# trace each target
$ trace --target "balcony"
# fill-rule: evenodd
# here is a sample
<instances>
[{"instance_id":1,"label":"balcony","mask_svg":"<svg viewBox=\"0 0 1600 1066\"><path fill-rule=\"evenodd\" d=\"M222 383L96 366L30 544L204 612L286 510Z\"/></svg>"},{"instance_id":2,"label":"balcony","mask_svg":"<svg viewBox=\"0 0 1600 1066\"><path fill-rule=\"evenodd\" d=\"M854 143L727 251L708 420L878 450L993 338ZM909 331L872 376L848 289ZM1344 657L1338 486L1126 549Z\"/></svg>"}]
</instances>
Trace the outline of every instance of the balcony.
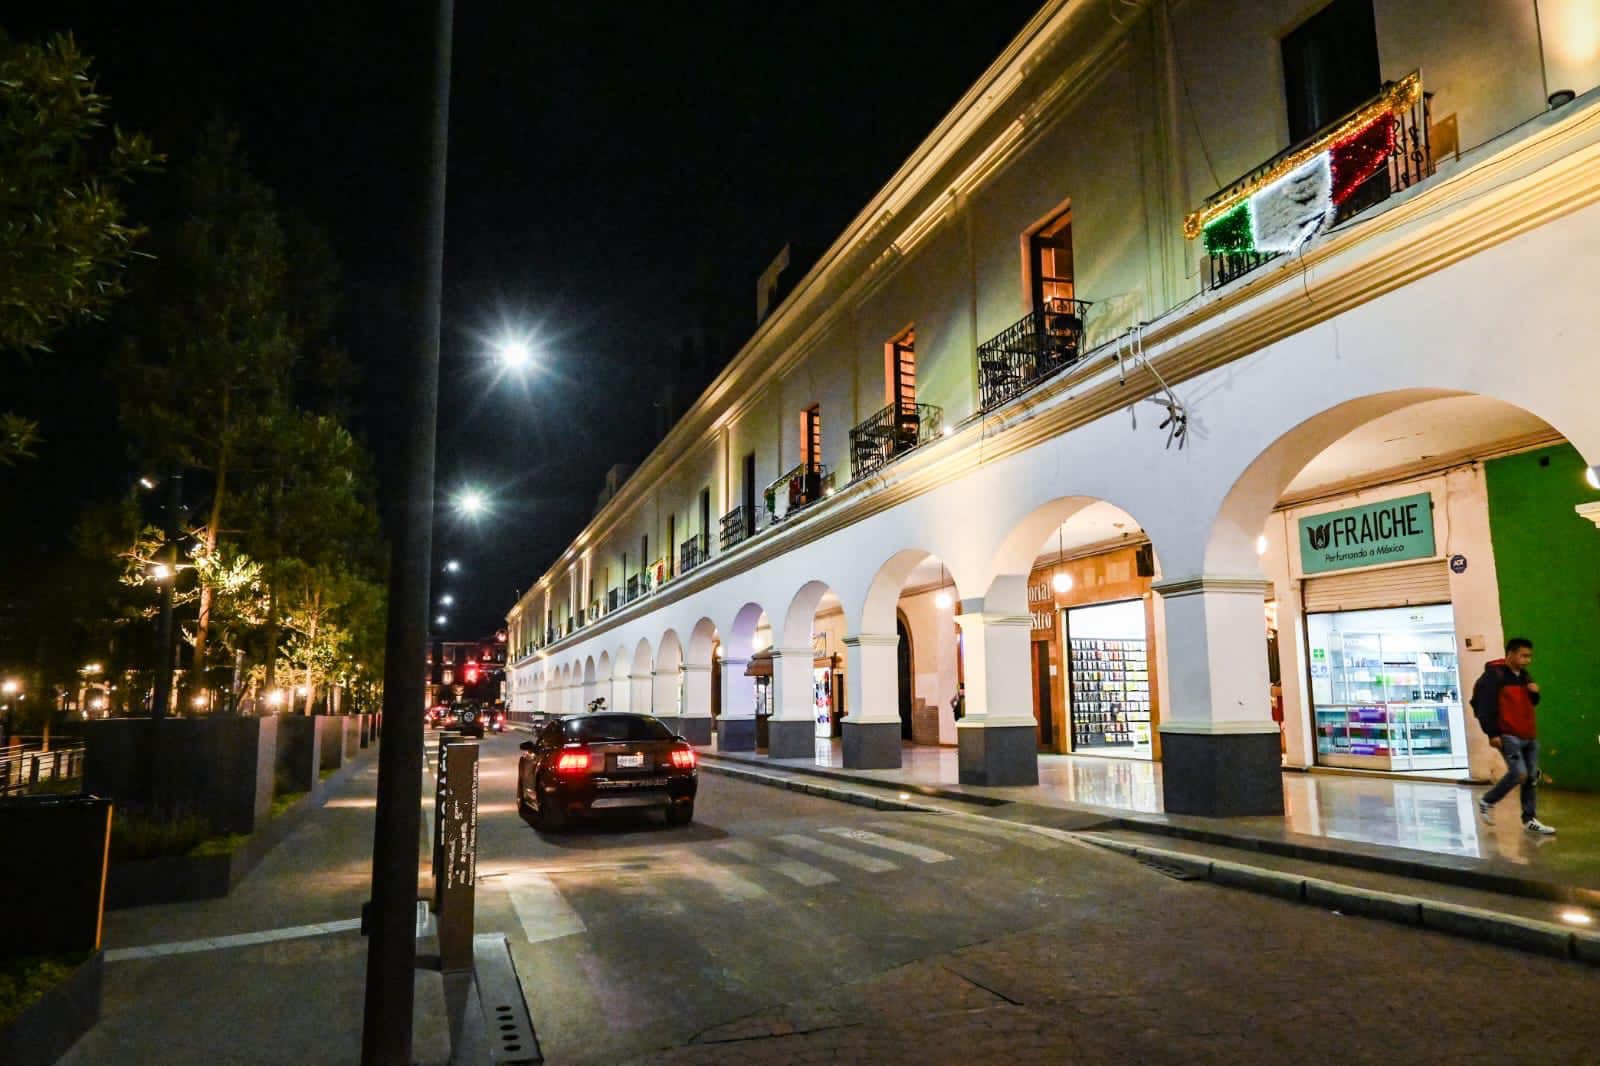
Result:
<instances>
[{"instance_id":1,"label":"balcony","mask_svg":"<svg viewBox=\"0 0 1600 1066\"><path fill-rule=\"evenodd\" d=\"M879 410L850 431L851 465L851 482L873 474L894 459L938 436L942 427L942 409L931 404L896 403Z\"/></svg>"},{"instance_id":2,"label":"balcony","mask_svg":"<svg viewBox=\"0 0 1600 1066\"><path fill-rule=\"evenodd\" d=\"M607 614L620 608L624 604L623 591L621 587L608 590L607 597L606 606Z\"/></svg>"},{"instance_id":3,"label":"balcony","mask_svg":"<svg viewBox=\"0 0 1600 1066\"><path fill-rule=\"evenodd\" d=\"M768 511L775 523L822 498L830 476L826 465L802 463L787 471L765 488L764 496ZM777 514L776 505L780 490L785 491L787 504L784 515Z\"/></svg>"},{"instance_id":4,"label":"balcony","mask_svg":"<svg viewBox=\"0 0 1600 1066\"><path fill-rule=\"evenodd\" d=\"M720 518L720 547L726 550L754 535L758 530L762 511L758 507L741 505Z\"/></svg>"},{"instance_id":5,"label":"balcony","mask_svg":"<svg viewBox=\"0 0 1600 1066\"><path fill-rule=\"evenodd\" d=\"M650 591L650 579L648 573L642 573L629 578L626 583L624 594L624 603L631 603Z\"/></svg>"},{"instance_id":6,"label":"balcony","mask_svg":"<svg viewBox=\"0 0 1600 1066\"><path fill-rule=\"evenodd\" d=\"M687 539L680 547L680 573L686 573L710 559L709 542L709 536L706 532Z\"/></svg>"},{"instance_id":7,"label":"balcony","mask_svg":"<svg viewBox=\"0 0 1600 1066\"><path fill-rule=\"evenodd\" d=\"M1218 289L1285 253L1295 252L1308 240L1429 177L1434 171L1429 135L1432 95L1422 91L1419 72L1388 84L1369 101L1297 145L1285 150L1212 196L1185 219L1185 236L1202 241L1206 255L1206 289Z\"/></svg>"},{"instance_id":8,"label":"balcony","mask_svg":"<svg viewBox=\"0 0 1600 1066\"><path fill-rule=\"evenodd\" d=\"M1083 323L1089 302L1058 298L1045 301L1044 305L980 346L977 353L981 410L988 411L1029 390L1055 374L1077 362L1082 353Z\"/></svg>"}]
</instances>

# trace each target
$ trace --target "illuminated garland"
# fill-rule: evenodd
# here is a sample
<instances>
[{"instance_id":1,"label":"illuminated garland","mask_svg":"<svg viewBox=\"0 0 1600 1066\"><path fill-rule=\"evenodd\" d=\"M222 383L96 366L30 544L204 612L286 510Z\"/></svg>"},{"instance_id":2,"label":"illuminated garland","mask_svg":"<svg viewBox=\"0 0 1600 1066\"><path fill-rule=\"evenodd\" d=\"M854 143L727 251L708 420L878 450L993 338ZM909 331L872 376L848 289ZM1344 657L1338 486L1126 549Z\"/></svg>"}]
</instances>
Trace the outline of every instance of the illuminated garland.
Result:
<instances>
[{"instance_id":1,"label":"illuminated garland","mask_svg":"<svg viewBox=\"0 0 1600 1066\"><path fill-rule=\"evenodd\" d=\"M1215 245L1238 250L1244 234L1253 232L1251 203L1263 194L1281 194L1285 187L1317 181L1313 169L1325 158L1333 180L1329 192L1333 204L1341 203L1359 185L1374 174L1392 152L1399 127L1399 115L1413 107L1422 96L1420 74L1413 72L1305 147L1275 160L1271 165L1215 196L1185 218L1184 233L1191 240L1205 235L1208 251Z\"/></svg>"}]
</instances>

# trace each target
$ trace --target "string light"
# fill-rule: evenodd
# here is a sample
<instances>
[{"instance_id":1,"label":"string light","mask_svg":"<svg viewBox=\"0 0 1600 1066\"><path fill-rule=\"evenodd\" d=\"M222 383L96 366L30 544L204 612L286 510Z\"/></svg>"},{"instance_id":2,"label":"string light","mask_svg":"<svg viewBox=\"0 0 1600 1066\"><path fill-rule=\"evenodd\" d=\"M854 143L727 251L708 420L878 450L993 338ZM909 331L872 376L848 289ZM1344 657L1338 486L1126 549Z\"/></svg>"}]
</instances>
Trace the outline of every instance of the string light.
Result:
<instances>
[{"instance_id":1,"label":"string light","mask_svg":"<svg viewBox=\"0 0 1600 1066\"><path fill-rule=\"evenodd\" d=\"M1297 170L1334 146L1351 142L1385 113L1395 117L1416 105L1422 95L1420 73L1413 72L1323 135L1299 150L1282 156L1264 169L1250 175L1212 197L1185 218L1184 233L1187 238L1195 239L1214 221L1238 209L1241 203ZM1230 221L1230 226L1237 227L1237 219Z\"/></svg>"}]
</instances>

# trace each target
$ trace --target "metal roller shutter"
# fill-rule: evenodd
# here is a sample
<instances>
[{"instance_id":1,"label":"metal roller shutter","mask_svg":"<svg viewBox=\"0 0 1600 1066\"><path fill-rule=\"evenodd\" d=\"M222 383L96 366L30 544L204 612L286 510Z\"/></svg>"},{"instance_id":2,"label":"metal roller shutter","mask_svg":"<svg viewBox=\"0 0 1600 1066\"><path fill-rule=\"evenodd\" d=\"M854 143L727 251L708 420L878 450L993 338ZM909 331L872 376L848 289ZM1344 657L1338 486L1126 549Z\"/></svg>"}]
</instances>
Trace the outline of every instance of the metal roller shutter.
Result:
<instances>
[{"instance_id":1,"label":"metal roller shutter","mask_svg":"<svg viewBox=\"0 0 1600 1066\"><path fill-rule=\"evenodd\" d=\"M1443 560L1424 563L1309 578L1304 581L1303 604L1305 612L1345 611L1451 602L1447 564Z\"/></svg>"}]
</instances>

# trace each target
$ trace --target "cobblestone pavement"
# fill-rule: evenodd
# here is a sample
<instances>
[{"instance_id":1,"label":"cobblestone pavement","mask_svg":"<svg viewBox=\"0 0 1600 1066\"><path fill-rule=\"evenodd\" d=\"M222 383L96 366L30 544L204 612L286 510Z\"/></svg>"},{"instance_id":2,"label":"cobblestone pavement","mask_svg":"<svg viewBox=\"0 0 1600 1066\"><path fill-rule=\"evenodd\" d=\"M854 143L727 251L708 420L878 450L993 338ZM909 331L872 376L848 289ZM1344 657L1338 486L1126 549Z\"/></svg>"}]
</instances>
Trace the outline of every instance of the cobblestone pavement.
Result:
<instances>
[{"instance_id":1,"label":"cobblestone pavement","mask_svg":"<svg viewBox=\"0 0 1600 1066\"><path fill-rule=\"evenodd\" d=\"M917 1063L1216 1062L1467 1063L1478 1062L1595 1063L1600 1056L1600 1020L1594 1009L1600 972L1576 965L1200 884L1159 882L1123 892L1094 891L1078 899L1078 916L916 962L808 1000L776 1007L698 1034L690 1045L638 1059L654 1063Z\"/></svg>"}]
</instances>

